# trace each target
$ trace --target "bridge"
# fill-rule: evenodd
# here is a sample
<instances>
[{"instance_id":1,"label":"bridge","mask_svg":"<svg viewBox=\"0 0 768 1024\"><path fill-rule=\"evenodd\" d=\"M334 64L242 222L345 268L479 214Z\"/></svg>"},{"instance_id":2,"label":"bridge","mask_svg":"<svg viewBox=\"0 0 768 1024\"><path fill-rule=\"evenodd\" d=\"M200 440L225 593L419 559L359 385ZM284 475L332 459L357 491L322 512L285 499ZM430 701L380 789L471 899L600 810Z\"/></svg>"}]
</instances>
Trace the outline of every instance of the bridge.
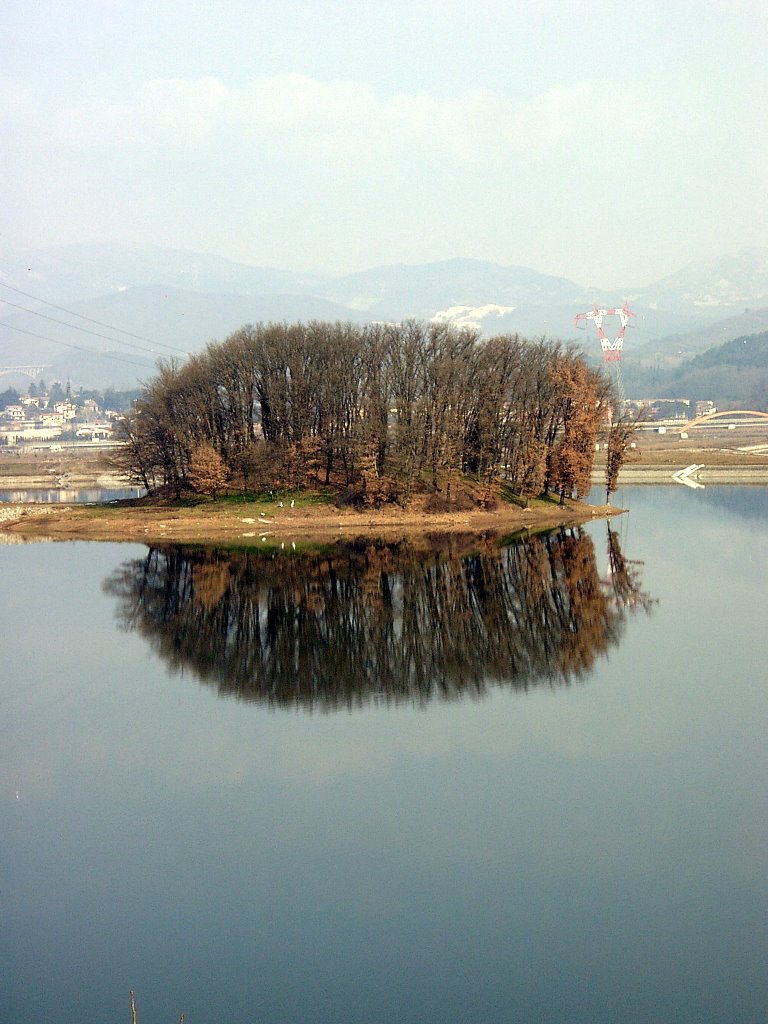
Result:
<instances>
[{"instance_id":1,"label":"bridge","mask_svg":"<svg viewBox=\"0 0 768 1024\"><path fill-rule=\"evenodd\" d=\"M41 374L43 370L50 368L50 364L38 365L30 364L15 366L0 366L0 377L7 375L24 375L33 379Z\"/></svg>"},{"instance_id":2,"label":"bridge","mask_svg":"<svg viewBox=\"0 0 768 1024\"><path fill-rule=\"evenodd\" d=\"M764 412L748 410L728 410L705 414L680 426L681 432L686 432L694 427L710 425L718 421L717 425L738 426L751 426L764 424L768 425L768 413ZM735 421L734 417L749 417L746 419L741 418Z\"/></svg>"}]
</instances>

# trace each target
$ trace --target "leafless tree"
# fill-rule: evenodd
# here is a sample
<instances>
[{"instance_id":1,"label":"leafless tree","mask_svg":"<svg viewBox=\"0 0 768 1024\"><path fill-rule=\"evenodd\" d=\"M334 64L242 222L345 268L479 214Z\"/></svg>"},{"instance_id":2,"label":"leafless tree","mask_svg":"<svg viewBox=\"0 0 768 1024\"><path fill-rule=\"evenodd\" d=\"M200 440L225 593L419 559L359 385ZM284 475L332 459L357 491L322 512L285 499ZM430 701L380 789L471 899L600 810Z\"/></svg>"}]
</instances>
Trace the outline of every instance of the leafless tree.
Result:
<instances>
[{"instance_id":1,"label":"leafless tree","mask_svg":"<svg viewBox=\"0 0 768 1024\"><path fill-rule=\"evenodd\" d=\"M468 478L488 502L499 480L504 479L527 500L543 488L582 494L592 465L595 425L603 414L604 380L579 354L555 341L504 335L481 341L475 334L443 324L417 322L366 326L315 321L304 324L247 324L221 343L213 342L185 363L161 362L121 429L126 445L119 458L127 473L151 490L166 486L178 494L188 480L193 454L206 444L214 449L232 475L258 486L331 485L369 503L396 496L405 501L415 488L427 489L450 505Z\"/></svg>"}]
</instances>

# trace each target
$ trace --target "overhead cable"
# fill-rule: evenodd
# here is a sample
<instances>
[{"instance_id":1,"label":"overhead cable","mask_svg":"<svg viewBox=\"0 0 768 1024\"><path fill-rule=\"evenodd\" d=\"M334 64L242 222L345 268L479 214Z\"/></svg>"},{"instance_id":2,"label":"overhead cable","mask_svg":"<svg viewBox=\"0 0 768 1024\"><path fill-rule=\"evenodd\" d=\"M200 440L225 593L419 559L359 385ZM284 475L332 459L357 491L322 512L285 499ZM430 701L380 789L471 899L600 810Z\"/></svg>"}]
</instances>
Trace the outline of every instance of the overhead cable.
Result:
<instances>
[{"instance_id":1,"label":"overhead cable","mask_svg":"<svg viewBox=\"0 0 768 1024\"><path fill-rule=\"evenodd\" d=\"M1 281L0 286L49 307L115 332L120 333L137 340L184 355L189 355L187 351L166 343L158 342L96 319L55 304ZM2 301L8 305L32 314L37 315L72 328L101 337L119 344L127 345L130 343L117 339L109 338L104 335L56 319L28 308L3 299Z\"/></svg>"},{"instance_id":2,"label":"overhead cable","mask_svg":"<svg viewBox=\"0 0 768 1024\"><path fill-rule=\"evenodd\" d=\"M83 352L100 358L104 358L122 362L140 369L148 369L146 363L138 363L107 352L102 352L79 345L51 338L16 326L5 322L0 322L0 327L4 327L41 340L60 345Z\"/></svg>"}]
</instances>

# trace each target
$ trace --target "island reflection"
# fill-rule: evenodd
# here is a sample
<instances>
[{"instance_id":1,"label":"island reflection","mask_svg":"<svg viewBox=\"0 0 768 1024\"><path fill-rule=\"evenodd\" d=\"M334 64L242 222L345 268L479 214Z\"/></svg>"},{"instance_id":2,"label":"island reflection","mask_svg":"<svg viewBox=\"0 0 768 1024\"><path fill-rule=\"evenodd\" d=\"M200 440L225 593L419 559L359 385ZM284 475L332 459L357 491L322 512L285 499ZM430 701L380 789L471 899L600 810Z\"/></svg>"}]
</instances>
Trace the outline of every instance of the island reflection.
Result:
<instances>
[{"instance_id":1,"label":"island reflection","mask_svg":"<svg viewBox=\"0 0 768 1024\"><path fill-rule=\"evenodd\" d=\"M189 671L223 695L274 706L326 710L359 707L371 701L420 703L482 696L495 684L523 691L537 685L565 685L589 672L597 658L619 642L628 612L652 603L640 588L638 567L623 557L616 532L608 530L608 574L600 580L592 539L582 530L573 528L500 546L497 537L440 537L428 542L342 542L323 552L292 553L173 547L151 548L145 558L125 562L104 584L105 591L119 600L117 615L122 627L144 635L172 671Z\"/></svg>"}]
</instances>

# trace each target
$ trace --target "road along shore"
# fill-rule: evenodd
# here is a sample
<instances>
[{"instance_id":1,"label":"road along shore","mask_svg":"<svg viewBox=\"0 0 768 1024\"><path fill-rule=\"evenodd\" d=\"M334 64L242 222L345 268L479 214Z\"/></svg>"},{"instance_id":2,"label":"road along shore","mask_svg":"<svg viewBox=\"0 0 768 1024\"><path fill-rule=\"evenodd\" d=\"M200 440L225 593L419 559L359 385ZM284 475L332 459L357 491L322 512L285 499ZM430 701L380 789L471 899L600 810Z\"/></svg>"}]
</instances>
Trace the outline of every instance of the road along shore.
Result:
<instances>
[{"instance_id":1,"label":"road along shore","mask_svg":"<svg viewBox=\"0 0 768 1024\"><path fill-rule=\"evenodd\" d=\"M768 461L762 466L730 465L707 465L706 462L694 463L681 461L678 465L667 466L634 464L623 467L619 475L619 485L644 484L678 484L676 476L695 465L696 469L691 471L690 478L704 485L730 484L751 485L768 485ZM592 474L592 481L596 486L604 482L604 475L601 469L595 469Z\"/></svg>"}]
</instances>

